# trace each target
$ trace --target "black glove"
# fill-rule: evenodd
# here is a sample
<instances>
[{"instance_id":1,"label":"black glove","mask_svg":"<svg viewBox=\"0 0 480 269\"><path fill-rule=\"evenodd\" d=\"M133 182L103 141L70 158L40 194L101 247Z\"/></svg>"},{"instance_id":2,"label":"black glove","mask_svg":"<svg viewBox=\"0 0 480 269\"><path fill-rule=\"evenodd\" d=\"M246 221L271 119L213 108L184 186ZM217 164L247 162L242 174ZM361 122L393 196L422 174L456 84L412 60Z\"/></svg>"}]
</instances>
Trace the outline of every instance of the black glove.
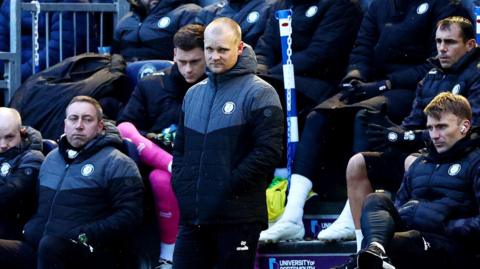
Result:
<instances>
[{"instance_id":1,"label":"black glove","mask_svg":"<svg viewBox=\"0 0 480 269\"><path fill-rule=\"evenodd\" d=\"M391 146L399 147L403 150L410 152L415 151L424 146L423 130L404 130L402 127L398 126L385 127L377 124L368 124L368 128L366 132L368 136L369 143L375 148L385 148Z\"/></svg>"},{"instance_id":2,"label":"black glove","mask_svg":"<svg viewBox=\"0 0 480 269\"><path fill-rule=\"evenodd\" d=\"M349 84L342 84L342 96L340 97L340 101L343 101L348 104L352 104L380 95L383 91L389 90L385 80L374 82L370 82L366 83L356 80L352 80L350 87L346 86Z\"/></svg>"}]
</instances>

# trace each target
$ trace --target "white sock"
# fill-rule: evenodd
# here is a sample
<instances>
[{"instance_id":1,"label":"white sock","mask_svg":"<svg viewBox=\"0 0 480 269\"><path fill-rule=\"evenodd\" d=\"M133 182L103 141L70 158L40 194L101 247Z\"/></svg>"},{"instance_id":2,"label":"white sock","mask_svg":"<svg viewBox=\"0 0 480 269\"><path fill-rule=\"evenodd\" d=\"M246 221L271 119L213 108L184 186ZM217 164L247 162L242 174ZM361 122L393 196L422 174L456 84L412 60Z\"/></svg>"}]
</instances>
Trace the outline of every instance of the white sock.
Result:
<instances>
[{"instance_id":1,"label":"white sock","mask_svg":"<svg viewBox=\"0 0 480 269\"><path fill-rule=\"evenodd\" d=\"M384 254L385 252L386 254L385 248L380 243L376 242L373 242L369 244L372 245L376 246L382 250Z\"/></svg>"},{"instance_id":2,"label":"white sock","mask_svg":"<svg viewBox=\"0 0 480 269\"><path fill-rule=\"evenodd\" d=\"M170 244L168 244L160 242L160 259L168 260L169 261L173 261L173 255L175 244L176 243Z\"/></svg>"},{"instance_id":3,"label":"white sock","mask_svg":"<svg viewBox=\"0 0 480 269\"><path fill-rule=\"evenodd\" d=\"M337 219L336 219L335 223L341 223L349 227L353 230L355 229L353 219L350 208L349 200L347 200L345 205L341 213Z\"/></svg>"},{"instance_id":4,"label":"white sock","mask_svg":"<svg viewBox=\"0 0 480 269\"><path fill-rule=\"evenodd\" d=\"M301 175L297 174L292 174L291 179L289 193L287 198L287 202L284 213L279 221L288 221L300 224L302 222L303 212L303 208L308 195L312 187L312 182L307 178Z\"/></svg>"},{"instance_id":5,"label":"white sock","mask_svg":"<svg viewBox=\"0 0 480 269\"><path fill-rule=\"evenodd\" d=\"M356 240L357 246L357 252L361 250L361 246L363 238L364 238L361 229L355 229Z\"/></svg>"}]
</instances>

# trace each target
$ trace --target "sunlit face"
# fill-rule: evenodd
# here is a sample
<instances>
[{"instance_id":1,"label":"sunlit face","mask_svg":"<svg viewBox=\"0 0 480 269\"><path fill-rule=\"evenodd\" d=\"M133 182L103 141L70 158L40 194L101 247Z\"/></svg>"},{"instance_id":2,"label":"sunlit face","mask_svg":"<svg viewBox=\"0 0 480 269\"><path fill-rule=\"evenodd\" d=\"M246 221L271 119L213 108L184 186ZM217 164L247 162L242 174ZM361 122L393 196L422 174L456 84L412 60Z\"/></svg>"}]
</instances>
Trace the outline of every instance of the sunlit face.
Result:
<instances>
[{"instance_id":1,"label":"sunlit face","mask_svg":"<svg viewBox=\"0 0 480 269\"><path fill-rule=\"evenodd\" d=\"M243 42L236 40L234 34L219 26L215 26L211 28L207 28L204 34L205 56L209 70L214 73L219 74L223 73L234 67L243 50Z\"/></svg>"},{"instance_id":2,"label":"sunlit face","mask_svg":"<svg viewBox=\"0 0 480 269\"><path fill-rule=\"evenodd\" d=\"M200 48L197 47L189 51L185 51L179 48L174 48L174 60L176 63L181 74L185 79L189 83L194 83L198 81L202 77L205 72L205 65L206 67L204 51Z\"/></svg>"},{"instance_id":3,"label":"sunlit face","mask_svg":"<svg viewBox=\"0 0 480 269\"><path fill-rule=\"evenodd\" d=\"M470 127L470 122L467 120L462 120L454 114L449 112L445 113L442 113L440 119L436 119L430 116L427 117L427 128L429 132L429 135L438 153L442 153L447 151L457 142L466 136L467 132Z\"/></svg>"},{"instance_id":4,"label":"sunlit face","mask_svg":"<svg viewBox=\"0 0 480 269\"><path fill-rule=\"evenodd\" d=\"M3 153L11 148L18 146L21 142L21 136L20 127L18 121L13 118L15 117L5 117L0 120L0 153Z\"/></svg>"},{"instance_id":5,"label":"sunlit face","mask_svg":"<svg viewBox=\"0 0 480 269\"><path fill-rule=\"evenodd\" d=\"M67 115L64 121L65 125L64 130L67 140L73 147L80 148L84 146L94 138L103 130L103 121L98 119L97 111L93 105L89 103L85 102L75 102L70 105L67 109Z\"/></svg>"},{"instance_id":6,"label":"sunlit face","mask_svg":"<svg viewBox=\"0 0 480 269\"><path fill-rule=\"evenodd\" d=\"M452 24L447 28L443 28L445 29L438 28L436 32L436 44L438 55L439 60L442 68L449 68L457 62L463 56L470 50L475 47L475 40L472 39L465 42L462 37L462 32L460 27L456 24Z\"/></svg>"}]
</instances>

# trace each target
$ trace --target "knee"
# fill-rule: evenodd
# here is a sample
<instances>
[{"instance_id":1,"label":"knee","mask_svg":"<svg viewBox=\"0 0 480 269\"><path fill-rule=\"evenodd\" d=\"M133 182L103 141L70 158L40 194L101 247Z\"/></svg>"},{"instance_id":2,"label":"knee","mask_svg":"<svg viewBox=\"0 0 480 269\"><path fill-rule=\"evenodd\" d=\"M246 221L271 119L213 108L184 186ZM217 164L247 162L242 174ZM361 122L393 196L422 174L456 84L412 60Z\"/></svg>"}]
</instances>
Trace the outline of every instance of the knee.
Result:
<instances>
[{"instance_id":1,"label":"knee","mask_svg":"<svg viewBox=\"0 0 480 269\"><path fill-rule=\"evenodd\" d=\"M381 193L371 193L367 195L364 202L364 206L363 206L365 210L370 210L380 208L384 208L387 206L386 205L390 199L385 194Z\"/></svg>"},{"instance_id":2,"label":"knee","mask_svg":"<svg viewBox=\"0 0 480 269\"><path fill-rule=\"evenodd\" d=\"M351 184L357 182L362 179L367 177L366 176L366 165L365 160L362 154L358 153L353 156L350 159L347 166L346 176L347 180L347 184Z\"/></svg>"},{"instance_id":3,"label":"knee","mask_svg":"<svg viewBox=\"0 0 480 269\"><path fill-rule=\"evenodd\" d=\"M50 256L58 254L59 252L60 251L64 248L63 243L66 240L55 236L47 235L43 237L42 237L39 243L38 250L38 255L41 256Z\"/></svg>"},{"instance_id":4,"label":"knee","mask_svg":"<svg viewBox=\"0 0 480 269\"><path fill-rule=\"evenodd\" d=\"M327 118L324 112L319 111L315 110L313 110L307 115L306 119L305 126L310 128L314 128L315 129L324 126L327 120Z\"/></svg>"}]
</instances>

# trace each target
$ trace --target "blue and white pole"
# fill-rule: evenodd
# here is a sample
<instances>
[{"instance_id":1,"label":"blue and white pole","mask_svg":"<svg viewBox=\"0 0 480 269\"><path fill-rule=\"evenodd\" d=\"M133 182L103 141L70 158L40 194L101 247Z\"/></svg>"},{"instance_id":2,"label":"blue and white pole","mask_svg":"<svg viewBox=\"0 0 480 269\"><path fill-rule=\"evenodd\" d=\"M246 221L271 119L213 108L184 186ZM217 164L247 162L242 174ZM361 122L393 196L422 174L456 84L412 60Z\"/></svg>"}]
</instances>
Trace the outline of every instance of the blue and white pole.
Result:
<instances>
[{"instance_id":1,"label":"blue and white pole","mask_svg":"<svg viewBox=\"0 0 480 269\"><path fill-rule=\"evenodd\" d=\"M33 30L32 43L32 58L33 56L32 73L34 74L39 72L40 70L39 53L39 24L40 4L38 0L31 1L31 3L35 5L35 11L32 11L32 26Z\"/></svg>"},{"instance_id":2,"label":"blue and white pole","mask_svg":"<svg viewBox=\"0 0 480 269\"><path fill-rule=\"evenodd\" d=\"M477 44L480 44L480 1L476 1L474 5L474 9L476 25L476 40Z\"/></svg>"},{"instance_id":3,"label":"blue and white pole","mask_svg":"<svg viewBox=\"0 0 480 269\"><path fill-rule=\"evenodd\" d=\"M295 87L294 68L291 59L292 52L291 47L292 40L291 37L292 32L291 21L292 10L280 10L276 12L276 17L279 21L279 26L281 39L282 55L283 73L285 93L286 107L287 135L287 162L288 176L289 182L292 172L293 160L295 156L296 147L299 140L297 112L296 107L296 96Z\"/></svg>"}]
</instances>

